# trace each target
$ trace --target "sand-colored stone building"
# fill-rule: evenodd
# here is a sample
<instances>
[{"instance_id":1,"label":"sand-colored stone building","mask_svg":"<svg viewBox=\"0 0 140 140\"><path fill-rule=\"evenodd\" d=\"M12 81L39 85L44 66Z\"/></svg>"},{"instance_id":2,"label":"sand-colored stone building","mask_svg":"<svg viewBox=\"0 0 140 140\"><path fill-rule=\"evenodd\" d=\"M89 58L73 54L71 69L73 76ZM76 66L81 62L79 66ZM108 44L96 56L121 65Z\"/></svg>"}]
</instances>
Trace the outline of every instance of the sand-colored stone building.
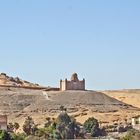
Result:
<instances>
[{"instance_id":1,"label":"sand-colored stone building","mask_svg":"<svg viewBox=\"0 0 140 140\"><path fill-rule=\"evenodd\" d=\"M64 80L60 80L60 89L61 91L70 90L85 90L85 79L84 79L80 81L78 78L78 77L77 73L73 73L75 74L72 74L71 79L70 81L66 79Z\"/></svg>"},{"instance_id":2,"label":"sand-colored stone building","mask_svg":"<svg viewBox=\"0 0 140 140\"><path fill-rule=\"evenodd\" d=\"M133 128L137 130L140 130L140 115L137 116L132 118L132 123L131 123Z\"/></svg>"},{"instance_id":3,"label":"sand-colored stone building","mask_svg":"<svg viewBox=\"0 0 140 140\"><path fill-rule=\"evenodd\" d=\"M5 115L0 115L0 130L6 130L7 132L7 116Z\"/></svg>"}]
</instances>

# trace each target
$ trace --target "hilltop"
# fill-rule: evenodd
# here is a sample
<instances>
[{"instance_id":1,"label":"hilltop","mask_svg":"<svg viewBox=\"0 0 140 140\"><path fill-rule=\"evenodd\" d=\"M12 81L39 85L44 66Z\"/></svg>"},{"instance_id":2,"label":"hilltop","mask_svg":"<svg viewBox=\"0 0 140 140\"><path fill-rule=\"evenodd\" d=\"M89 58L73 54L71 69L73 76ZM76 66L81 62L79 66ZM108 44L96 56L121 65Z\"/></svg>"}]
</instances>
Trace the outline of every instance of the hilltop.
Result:
<instances>
[{"instance_id":1,"label":"hilltop","mask_svg":"<svg viewBox=\"0 0 140 140\"><path fill-rule=\"evenodd\" d=\"M22 86L33 87L37 87L40 85L32 83L21 79L18 77L14 77L16 78L7 75L6 73L1 73L0 76L0 85L9 86Z\"/></svg>"}]
</instances>

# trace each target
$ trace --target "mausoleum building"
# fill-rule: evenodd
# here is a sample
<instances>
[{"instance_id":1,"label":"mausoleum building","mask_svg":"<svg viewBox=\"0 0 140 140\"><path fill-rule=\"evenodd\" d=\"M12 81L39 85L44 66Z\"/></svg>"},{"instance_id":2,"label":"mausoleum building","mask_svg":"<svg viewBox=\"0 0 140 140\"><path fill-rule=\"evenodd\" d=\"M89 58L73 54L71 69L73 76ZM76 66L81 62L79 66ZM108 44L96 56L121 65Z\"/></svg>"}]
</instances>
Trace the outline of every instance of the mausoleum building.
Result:
<instances>
[{"instance_id":1,"label":"mausoleum building","mask_svg":"<svg viewBox=\"0 0 140 140\"><path fill-rule=\"evenodd\" d=\"M64 80L60 80L60 89L61 91L70 90L85 90L85 79L84 79L80 81L78 78L78 77L77 73L75 73L71 76L71 80L70 81L66 79Z\"/></svg>"}]
</instances>

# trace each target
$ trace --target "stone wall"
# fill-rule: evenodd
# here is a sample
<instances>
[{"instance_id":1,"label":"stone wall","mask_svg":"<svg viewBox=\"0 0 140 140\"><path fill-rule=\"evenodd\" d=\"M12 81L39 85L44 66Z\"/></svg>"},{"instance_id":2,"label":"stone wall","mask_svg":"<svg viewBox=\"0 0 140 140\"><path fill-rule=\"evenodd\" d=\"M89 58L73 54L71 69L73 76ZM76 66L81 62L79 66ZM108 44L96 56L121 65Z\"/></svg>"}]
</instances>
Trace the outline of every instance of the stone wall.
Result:
<instances>
[{"instance_id":1,"label":"stone wall","mask_svg":"<svg viewBox=\"0 0 140 140\"><path fill-rule=\"evenodd\" d=\"M7 116L5 115L0 115L0 129L3 130L7 130Z\"/></svg>"},{"instance_id":2,"label":"stone wall","mask_svg":"<svg viewBox=\"0 0 140 140\"><path fill-rule=\"evenodd\" d=\"M66 89L69 90L85 90L85 84L84 80L82 81L75 81L77 82L73 81L67 81L66 85Z\"/></svg>"}]
</instances>

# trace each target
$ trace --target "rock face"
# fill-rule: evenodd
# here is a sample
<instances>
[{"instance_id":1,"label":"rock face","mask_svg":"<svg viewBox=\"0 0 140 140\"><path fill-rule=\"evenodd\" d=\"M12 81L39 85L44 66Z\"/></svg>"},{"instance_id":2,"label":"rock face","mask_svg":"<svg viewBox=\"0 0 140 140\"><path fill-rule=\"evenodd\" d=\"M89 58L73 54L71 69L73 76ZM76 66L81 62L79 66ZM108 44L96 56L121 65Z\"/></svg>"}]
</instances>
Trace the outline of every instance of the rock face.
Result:
<instances>
[{"instance_id":1,"label":"rock face","mask_svg":"<svg viewBox=\"0 0 140 140\"><path fill-rule=\"evenodd\" d=\"M34 84L27 81L25 81L19 78L20 77L16 77L14 78L9 76L4 73L1 73L0 76L0 85L4 85L7 86L5 85L12 86L24 86L35 87L40 86L38 84Z\"/></svg>"}]
</instances>

